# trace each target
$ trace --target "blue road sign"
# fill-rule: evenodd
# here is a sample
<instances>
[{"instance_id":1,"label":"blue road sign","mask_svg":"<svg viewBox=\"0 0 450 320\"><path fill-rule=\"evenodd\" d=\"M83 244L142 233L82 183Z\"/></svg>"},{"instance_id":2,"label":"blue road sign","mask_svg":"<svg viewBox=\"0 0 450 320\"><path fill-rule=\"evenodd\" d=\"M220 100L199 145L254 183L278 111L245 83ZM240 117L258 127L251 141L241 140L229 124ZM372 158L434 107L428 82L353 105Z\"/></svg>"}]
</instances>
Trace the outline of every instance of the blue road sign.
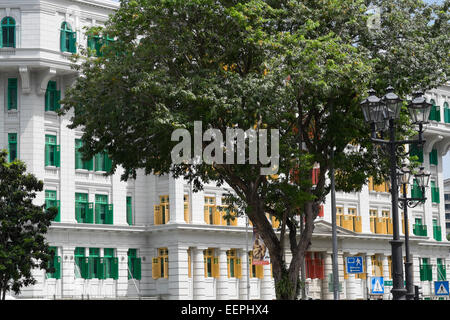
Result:
<instances>
[{"instance_id":1,"label":"blue road sign","mask_svg":"<svg viewBox=\"0 0 450 320\"><path fill-rule=\"evenodd\" d=\"M346 257L346 259L347 273L354 274L364 273L363 272L363 257L359 256L355 256L353 257Z\"/></svg>"},{"instance_id":2,"label":"blue road sign","mask_svg":"<svg viewBox=\"0 0 450 320\"><path fill-rule=\"evenodd\" d=\"M383 277L372 277L371 280L371 294L384 294L384 281Z\"/></svg>"},{"instance_id":3,"label":"blue road sign","mask_svg":"<svg viewBox=\"0 0 450 320\"><path fill-rule=\"evenodd\" d=\"M438 296L448 296L449 294L449 281L436 281L434 282L435 286L435 295Z\"/></svg>"}]
</instances>

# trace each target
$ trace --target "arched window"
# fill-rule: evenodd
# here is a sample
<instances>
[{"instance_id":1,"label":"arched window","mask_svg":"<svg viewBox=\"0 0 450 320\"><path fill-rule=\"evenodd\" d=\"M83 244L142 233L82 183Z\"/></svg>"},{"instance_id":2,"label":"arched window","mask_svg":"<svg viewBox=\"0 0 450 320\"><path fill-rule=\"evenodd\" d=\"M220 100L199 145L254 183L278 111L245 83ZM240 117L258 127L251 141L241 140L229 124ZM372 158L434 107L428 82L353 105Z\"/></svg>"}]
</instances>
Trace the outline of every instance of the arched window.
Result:
<instances>
[{"instance_id":1,"label":"arched window","mask_svg":"<svg viewBox=\"0 0 450 320\"><path fill-rule=\"evenodd\" d=\"M72 30L70 26L67 22L63 22L61 26L60 33L60 46L61 52L67 52L76 53L76 32Z\"/></svg>"},{"instance_id":2,"label":"arched window","mask_svg":"<svg viewBox=\"0 0 450 320\"><path fill-rule=\"evenodd\" d=\"M441 120L440 115L439 105L438 107L434 99L431 99L430 102L432 105L429 117L429 120L439 121Z\"/></svg>"},{"instance_id":3,"label":"arched window","mask_svg":"<svg viewBox=\"0 0 450 320\"><path fill-rule=\"evenodd\" d=\"M0 47L10 47L15 48L15 20L11 17L6 17L2 19L1 24L0 45Z\"/></svg>"}]
</instances>

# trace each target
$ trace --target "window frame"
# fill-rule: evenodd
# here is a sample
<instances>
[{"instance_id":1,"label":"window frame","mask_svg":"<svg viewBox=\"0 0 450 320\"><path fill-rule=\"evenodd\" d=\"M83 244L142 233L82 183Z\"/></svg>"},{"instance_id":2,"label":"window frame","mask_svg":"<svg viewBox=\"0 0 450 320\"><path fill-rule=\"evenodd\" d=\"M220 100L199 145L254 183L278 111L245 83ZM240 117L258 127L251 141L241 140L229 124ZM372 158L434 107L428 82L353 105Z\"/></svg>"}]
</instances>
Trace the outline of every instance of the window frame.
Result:
<instances>
[{"instance_id":1,"label":"window frame","mask_svg":"<svg viewBox=\"0 0 450 320\"><path fill-rule=\"evenodd\" d=\"M0 48L16 48L16 23L14 18L10 16L7 16L2 19L0 23L1 27L0 38ZM4 34L5 32L8 38L5 43ZM12 35L13 40L9 39ZM10 20L12 20L12 23L10 23Z\"/></svg>"}]
</instances>

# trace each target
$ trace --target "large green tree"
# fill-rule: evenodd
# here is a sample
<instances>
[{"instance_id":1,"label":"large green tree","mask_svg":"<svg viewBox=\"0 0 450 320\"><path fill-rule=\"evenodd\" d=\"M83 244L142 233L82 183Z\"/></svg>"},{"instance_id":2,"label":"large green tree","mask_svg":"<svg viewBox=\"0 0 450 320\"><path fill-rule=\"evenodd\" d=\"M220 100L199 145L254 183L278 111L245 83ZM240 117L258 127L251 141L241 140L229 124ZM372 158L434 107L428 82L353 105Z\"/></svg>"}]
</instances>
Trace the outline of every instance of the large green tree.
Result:
<instances>
[{"instance_id":1,"label":"large green tree","mask_svg":"<svg viewBox=\"0 0 450 320\"><path fill-rule=\"evenodd\" d=\"M112 157L114 170L118 164L124 168L124 179L135 177L137 169L144 168L146 173L158 172L183 176L192 181L195 189L201 189L203 182L215 181L219 185L226 183L234 190L233 203L246 213L269 249L278 299L295 299L298 295L300 267L312 238L315 220L329 190L327 176L331 164L335 168L337 189L345 191L359 190L369 176L374 176L376 182L381 182L386 171L386 160L382 151L369 141L369 131L362 118L359 105L369 87L382 91L391 84L401 96L417 89L428 89L445 81L448 70L448 0L442 6L428 5L419 0L386 1L342 0L269 1L195 0L132 0L121 2L121 6L103 31L96 31L115 38L115 42L105 44L96 56L89 50L74 66L83 75L67 93L61 114L74 108L71 128L82 126L84 130L82 150L88 158L105 149ZM278 129L280 134L278 176L265 176L259 171L265 164L172 163L171 150L178 141L171 141L172 131L182 128L194 133L194 121L202 121L203 128L219 129L225 138L226 128ZM279 234L274 231L265 213L273 214L281 223ZM321 167L316 180L311 180L312 165ZM291 253L289 266L284 259L285 245ZM331 148L335 148L335 157L330 157ZM401 122L407 125L407 117L403 116ZM405 135L409 132L405 129L398 133Z\"/></svg>"},{"instance_id":2,"label":"large green tree","mask_svg":"<svg viewBox=\"0 0 450 320\"><path fill-rule=\"evenodd\" d=\"M43 182L39 180L31 173L27 173L25 164L18 160L8 163L6 150L1 150L0 155L0 281L0 289L1 299L5 300L6 292L11 291L18 295L23 287L37 283L32 274L33 269L40 268L52 272L49 263L54 254L50 250L45 237L52 220L57 214L57 208L44 209L45 205L35 205L33 202L38 192L43 191Z\"/></svg>"}]
</instances>

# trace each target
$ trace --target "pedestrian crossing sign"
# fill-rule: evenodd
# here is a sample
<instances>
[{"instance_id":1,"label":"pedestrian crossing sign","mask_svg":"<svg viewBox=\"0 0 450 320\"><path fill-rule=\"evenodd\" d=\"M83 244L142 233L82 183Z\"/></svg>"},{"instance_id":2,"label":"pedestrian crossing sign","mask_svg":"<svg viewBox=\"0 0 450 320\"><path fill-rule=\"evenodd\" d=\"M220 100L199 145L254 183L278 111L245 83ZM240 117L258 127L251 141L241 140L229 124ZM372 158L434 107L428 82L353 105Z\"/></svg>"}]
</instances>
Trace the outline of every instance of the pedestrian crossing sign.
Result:
<instances>
[{"instance_id":1,"label":"pedestrian crossing sign","mask_svg":"<svg viewBox=\"0 0 450 320\"><path fill-rule=\"evenodd\" d=\"M384 294L384 282L383 277L372 277L371 280L371 294Z\"/></svg>"},{"instance_id":2,"label":"pedestrian crossing sign","mask_svg":"<svg viewBox=\"0 0 450 320\"><path fill-rule=\"evenodd\" d=\"M435 281L435 295L438 296L449 296L449 281Z\"/></svg>"}]
</instances>

